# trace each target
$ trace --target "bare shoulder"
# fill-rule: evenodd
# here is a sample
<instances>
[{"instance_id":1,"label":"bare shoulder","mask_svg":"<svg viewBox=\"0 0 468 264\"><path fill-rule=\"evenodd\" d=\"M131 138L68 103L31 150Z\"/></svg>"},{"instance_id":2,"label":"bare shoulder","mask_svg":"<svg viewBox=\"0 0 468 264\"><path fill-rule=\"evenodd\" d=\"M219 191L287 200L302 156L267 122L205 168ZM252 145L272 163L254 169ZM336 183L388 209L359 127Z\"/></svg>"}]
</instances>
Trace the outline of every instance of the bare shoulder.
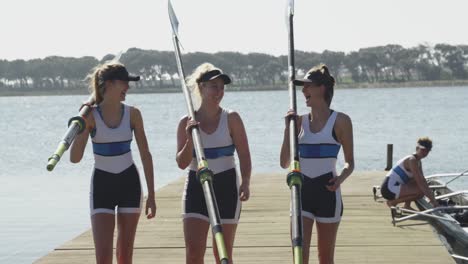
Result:
<instances>
[{"instance_id":1,"label":"bare shoulder","mask_svg":"<svg viewBox=\"0 0 468 264\"><path fill-rule=\"evenodd\" d=\"M337 112L337 115L336 122L344 124L351 124L352 122L350 116L342 112Z\"/></svg>"},{"instance_id":2,"label":"bare shoulder","mask_svg":"<svg viewBox=\"0 0 468 264\"><path fill-rule=\"evenodd\" d=\"M412 172L411 167L415 166L413 167L417 167L419 166L419 162L414 155L409 156L405 161L405 165L404 163L406 169L407 169Z\"/></svg>"},{"instance_id":3,"label":"bare shoulder","mask_svg":"<svg viewBox=\"0 0 468 264\"><path fill-rule=\"evenodd\" d=\"M132 125L132 128L136 128L134 127L139 126L143 123L142 119L142 116L140 111L137 107L133 106L129 106L130 108L130 121Z\"/></svg>"},{"instance_id":4,"label":"bare shoulder","mask_svg":"<svg viewBox=\"0 0 468 264\"><path fill-rule=\"evenodd\" d=\"M417 165L418 163L418 161L414 155L412 155L408 157L406 161L410 164L414 164Z\"/></svg>"},{"instance_id":5,"label":"bare shoulder","mask_svg":"<svg viewBox=\"0 0 468 264\"><path fill-rule=\"evenodd\" d=\"M228 110L228 119L231 123L231 121L237 122L241 120L242 120L239 113L235 111L231 110Z\"/></svg>"},{"instance_id":6,"label":"bare shoulder","mask_svg":"<svg viewBox=\"0 0 468 264\"><path fill-rule=\"evenodd\" d=\"M141 111L139 110L140 109L134 106L129 106L130 110L130 114L134 116L137 115L141 115Z\"/></svg>"},{"instance_id":7,"label":"bare shoulder","mask_svg":"<svg viewBox=\"0 0 468 264\"><path fill-rule=\"evenodd\" d=\"M185 115L181 117L179 121L180 124L186 124L188 119L188 115Z\"/></svg>"},{"instance_id":8,"label":"bare shoulder","mask_svg":"<svg viewBox=\"0 0 468 264\"><path fill-rule=\"evenodd\" d=\"M94 129L95 125L95 119L93 111L91 111L85 116L83 116L83 117L85 121L86 125L90 131L91 130ZM94 109L97 107L95 106L94 105L92 109Z\"/></svg>"}]
</instances>

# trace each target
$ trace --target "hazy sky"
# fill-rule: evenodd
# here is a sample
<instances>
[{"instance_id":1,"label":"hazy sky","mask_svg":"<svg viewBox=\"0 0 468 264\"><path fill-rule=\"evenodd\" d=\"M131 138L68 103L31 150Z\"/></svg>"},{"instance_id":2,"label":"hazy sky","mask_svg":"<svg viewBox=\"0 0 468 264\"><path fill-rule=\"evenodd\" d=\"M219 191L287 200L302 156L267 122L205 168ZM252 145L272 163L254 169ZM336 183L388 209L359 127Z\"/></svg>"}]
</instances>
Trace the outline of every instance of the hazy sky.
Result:
<instances>
[{"instance_id":1,"label":"hazy sky","mask_svg":"<svg viewBox=\"0 0 468 264\"><path fill-rule=\"evenodd\" d=\"M145 49L166 50L173 50L166 0L135 0L129 1L109 0L3 0L1 4L0 26L1 24L0 59L21 59L41 58L52 55L79 57L89 55L99 58L109 53L115 53L133 47ZM324 49L347 52L361 48L392 43L410 47L425 43L468 44L467 23L468 0L462 0L317 0L295 0L295 45L298 50L323 52ZM285 23L285 12L286 0L171 0L180 22L179 33L186 52L198 51L209 52L225 51L256 52L270 53L276 55L287 53L287 33Z\"/></svg>"}]
</instances>

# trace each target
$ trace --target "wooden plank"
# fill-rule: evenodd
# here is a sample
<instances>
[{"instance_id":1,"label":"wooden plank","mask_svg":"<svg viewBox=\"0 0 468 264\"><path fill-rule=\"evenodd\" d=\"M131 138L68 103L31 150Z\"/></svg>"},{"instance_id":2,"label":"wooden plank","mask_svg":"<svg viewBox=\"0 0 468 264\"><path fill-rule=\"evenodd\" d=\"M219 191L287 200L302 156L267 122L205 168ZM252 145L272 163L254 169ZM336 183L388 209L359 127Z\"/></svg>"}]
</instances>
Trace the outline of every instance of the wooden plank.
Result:
<instances>
[{"instance_id":1,"label":"wooden plank","mask_svg":"<svg viewBox=\"0 0 468 264\"><path fill-rule=\"evenodd\" d=\"M342 188L344 205L344 215L339 230L335 255L336 263L392 263L404 261L406 263L449 263L453 261L430 227L423 222L411 221L404 225L392 227L389 209L386 205L374 201L371 192L372 186L381 182L384 172L356 172L345 183ZM236 237L234 256L235 263L291 263L291 255L289 233L289 190L285 182L285 174L257 174L252 177L251 200L243 204L241 219ZM135 242L134 263L185 263L185 252L181 216L181 197L185 180L181 178L157 191L158 215L156 220L140 219ZM88 230L37 261L36 263L94 263L94 248L91 231ZM316 263L316 239L315 232L313 233L310 263ZM209 263L214 263L211 251L211 239L208 239L205 260Z\"/></svg>"}]
</instances>

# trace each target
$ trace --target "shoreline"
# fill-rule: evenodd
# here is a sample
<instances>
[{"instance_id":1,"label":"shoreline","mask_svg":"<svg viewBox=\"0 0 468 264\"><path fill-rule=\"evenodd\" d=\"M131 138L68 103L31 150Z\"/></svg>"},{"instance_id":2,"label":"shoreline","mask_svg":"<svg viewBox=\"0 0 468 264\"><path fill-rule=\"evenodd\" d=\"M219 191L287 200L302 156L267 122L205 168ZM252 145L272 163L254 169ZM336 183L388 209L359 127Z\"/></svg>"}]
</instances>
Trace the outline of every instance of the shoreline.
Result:
<instances>
[{"instance_id":1,"label":"shoreline","mask_svg":"<svg viewBox=\"0 0 468 264\"><path fill-rule=\"evenodd\" d=\"M369 89L392 88L419 88L442 87L463 87L468 86L468 80L445 80L441 81L427 81L407 82L389 83L385 82L375 83L339 83L336 85L336 89ZM89 94L87 89L82 88L80 89L54 90L42 90L38 91L28 90L11 90L13 89L4 90L0 89L0 97L25 96L53 96L76 95L85 95ZM226 89L228 91L268 91L287 90L287 84L277 84L279 85L257 86L231 86ZM137 94L170 93L180 93L181 91L179 87L173 88L155 89L144 88L144 89L133 88L130 92Z\"/></svg>"}]
</instances>

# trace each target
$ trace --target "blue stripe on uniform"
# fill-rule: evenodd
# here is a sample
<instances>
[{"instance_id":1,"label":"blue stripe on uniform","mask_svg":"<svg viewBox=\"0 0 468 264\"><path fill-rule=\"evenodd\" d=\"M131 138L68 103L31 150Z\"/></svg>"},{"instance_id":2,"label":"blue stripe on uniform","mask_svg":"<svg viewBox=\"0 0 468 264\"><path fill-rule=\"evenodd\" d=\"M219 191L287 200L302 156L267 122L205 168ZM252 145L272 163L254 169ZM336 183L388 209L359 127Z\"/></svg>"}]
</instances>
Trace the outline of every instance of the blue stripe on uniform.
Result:
<instances>
[{"instance_id":1,"label":"blue stripe on uniform","mask_svg":"<svg viewBox=\"0 0 468 264\"><path fill-rule=\"evenodd\" d=\"M230 146L219 147L213 148L204 148L204 153L206 158L209 159L214 159L226 156L233 156L235 151L235 147L234 145L230 145ZM193 156L196 157L195 152L194 150Z\"/></svg>"},{"instance_id":2,"label":"blue stripe on uniform","mask_svg":"<svg viewBox=\"0 0 468 264\"><path fill-rule=\"evenodd\" d=\"M299 144L299 153L301 158L337 158L340 149L340 145L334 144Z\"/></svg>"},{"instance_id":3,"label":"blue stripe on uniform","mask_svg":"<svg viewBox=\"0 0 468 264\"><path fill-rule=\"evenodd\" d=\"M409 182L410 180L410 179L406 172L399 166L395 166L393 169L400 178L405 184Z\"/></svg>"},{"instance_id":4,"label":"blue stripe on uniform","mask_svg":"<svg viewBox=\"0 0 468 264\"><path fill-rule=\"evenodd\" d=\"M118 156L126 153L130 151L131 141L133 140L129 140L129 141L118 142L102 143L97 143L93 142L93 148L94 154L100 155L103 156Z\"/></svg>"}]
</instances>

